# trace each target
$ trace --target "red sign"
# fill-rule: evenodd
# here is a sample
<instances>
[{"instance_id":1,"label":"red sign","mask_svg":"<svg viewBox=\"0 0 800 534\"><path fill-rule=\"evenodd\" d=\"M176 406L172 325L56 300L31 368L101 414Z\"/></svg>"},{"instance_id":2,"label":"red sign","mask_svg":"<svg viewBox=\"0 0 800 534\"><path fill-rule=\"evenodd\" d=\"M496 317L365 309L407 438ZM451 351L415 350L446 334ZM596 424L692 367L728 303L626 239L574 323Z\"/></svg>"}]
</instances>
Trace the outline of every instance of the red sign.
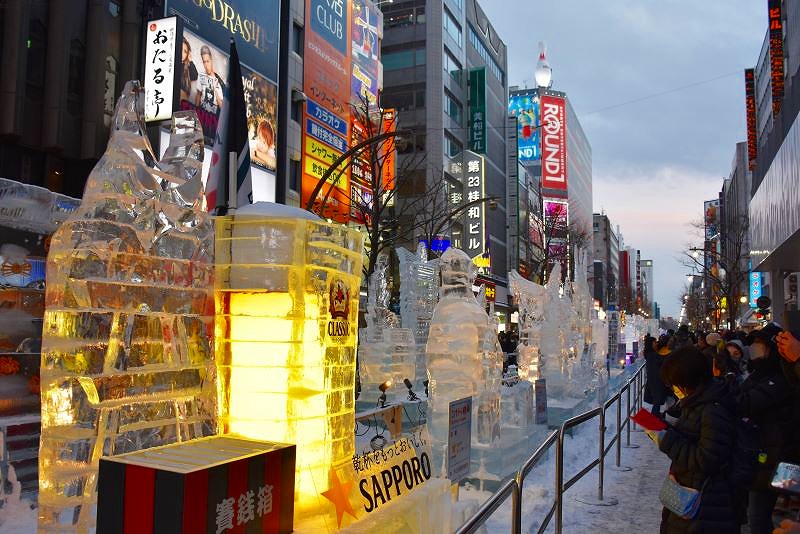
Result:
<instances>
[{"instance_id":1,"label":"red sign","mask_svg":"<svg viewBox=\"0 0 800 534\"><path fill-rule=\"evenodd\" d=\"M542 150L541 156L542 166L542 188L567 190L566 104L564 98L548 95L543 95L540 100L540 110L542 118L542 134L541 138Z\"/></svg>"},{"instance_id":2,"label":"red sign","mask_svg":"<svg viewBox=\"0 0 800 534\"><path fill-rule=\"evenodd\" d=\"M351 10L351 2L326 2L322 0L306 0L306 21L312 21L305 29L304 78L304 92L308 99L303 126L303 138L319 141L334 149L331 158L322 157L311 150L315 143L303 142L302 206L307 203L314 189L332 162L348 148L350 120L350 90L351 68L349 38ZM350 173L349 166L334 184L330 183L324 185L314 201L315 210L322 216L344 223L348 222L350 215Z\"/></svg>"},{"instance_id":3,"label":"red sign","mask_svg":"<svg viewBox=\"0 0 800 534\"><path fill-rule=\"evenodd\" d=\"M770 57L771 73L773 115L777 115L779 113L784 92L784 42L781 7L783 0L768 0Z\"/></svg>"},{"instance_id":4,"label":"red sign","mask_svg":"<svg viewBox=\"0 0 800 534\"><path fill-rule=\"evenodd\" d=\"M754 69L745 69L746 111L747 137L747 142L749 169L753 170L757 156L757 126L755 96L755 90Z\"/></svg>"}]
</instances>

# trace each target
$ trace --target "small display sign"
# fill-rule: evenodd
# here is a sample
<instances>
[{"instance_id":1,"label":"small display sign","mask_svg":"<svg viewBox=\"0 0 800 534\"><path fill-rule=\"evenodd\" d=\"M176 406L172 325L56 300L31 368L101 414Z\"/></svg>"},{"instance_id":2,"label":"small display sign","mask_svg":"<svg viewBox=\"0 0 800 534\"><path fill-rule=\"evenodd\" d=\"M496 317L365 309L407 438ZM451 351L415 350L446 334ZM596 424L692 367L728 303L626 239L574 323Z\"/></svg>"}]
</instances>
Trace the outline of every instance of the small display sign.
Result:
<instances>
[{"instance_id":1,"label":"small display sign","mask_svg":"<svg viewBox=\"0 0 800 534\"><path fill-rule=\"evenodd\" d=\"M472 397L467 397L459 400L453 401L449 404L449 416L447 465L448 477L454 484L468 475L470 470L471 450Z\"/></svg>"}]
</instances>

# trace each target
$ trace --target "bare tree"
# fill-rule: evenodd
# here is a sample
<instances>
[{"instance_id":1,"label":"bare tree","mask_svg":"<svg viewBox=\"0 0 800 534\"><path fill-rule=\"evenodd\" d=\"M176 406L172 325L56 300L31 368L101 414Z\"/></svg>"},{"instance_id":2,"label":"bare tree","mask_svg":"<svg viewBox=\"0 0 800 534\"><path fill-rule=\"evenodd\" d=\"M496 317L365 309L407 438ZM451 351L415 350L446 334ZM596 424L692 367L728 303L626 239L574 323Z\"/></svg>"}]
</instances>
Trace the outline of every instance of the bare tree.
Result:
<instances>
[{"instance_id":1,"label":"bare tree","mask_svg":"<svg viewBox=\"0 0 800 534\"><path fill-rule=\"evenodd\" d=\"M360 104L352 106L353 119L351 142L353 154L336 169L328 186L319 188L319 195L308 202L307 209L324 216L336 184L349 168L353 177L349 191L337 193L349 203L351 219L362 225L366 233L364 275L368 278L373 272L379 256L392 251L397 243L409 243L421 238L430 243L442 233L449 233L451 225L469 206L497 200L492 197L486 197L466 204L462 203L455 205L449 202L449 188L444 178L430 182L426 179L425 152L404 149L414 143L415 132L398 130L396 114L362 98ZM403 158L398 158L398 152L408 152Z\"/></svg>"},{"instance_id":2,"label":"bare tree","mask_svg":"<svg viewBox=\"0 0 800 534\"><path fill-rule=\"evenodd\" d=\"M528 250L531 254L531 279L541 284L545 282L548 274L557 261L564 266L568 266L569 270L562 268L562 277L574 279L575 251L586 247L592 237L584 229L572 222L567 222L567 209L566 204L553 204L552 210L544 215L542 222L542 247L531 246Z\"/></svg>"},{"instance_id":3,"label":"bare tree","mask_svg":"<svg viewBox=\"0 0 800 534\"><path fill-rule=\"evenodd\" d=\"M704 242L702 247L688 245L680 257L680 261L684 266L700 273L704 278L706 315L713 318L716 326L726 321L729 329L734 329L739 315L739 302L741 297L746 295L746 285L749 274L745 260L748 255L748 234L749 226L747 217L743 217L715 239L705 235L705 223L691 223L695 229L702 232ZM721 241L719 247L714 246L717 239Z\"/></svg>"}]
</instances>

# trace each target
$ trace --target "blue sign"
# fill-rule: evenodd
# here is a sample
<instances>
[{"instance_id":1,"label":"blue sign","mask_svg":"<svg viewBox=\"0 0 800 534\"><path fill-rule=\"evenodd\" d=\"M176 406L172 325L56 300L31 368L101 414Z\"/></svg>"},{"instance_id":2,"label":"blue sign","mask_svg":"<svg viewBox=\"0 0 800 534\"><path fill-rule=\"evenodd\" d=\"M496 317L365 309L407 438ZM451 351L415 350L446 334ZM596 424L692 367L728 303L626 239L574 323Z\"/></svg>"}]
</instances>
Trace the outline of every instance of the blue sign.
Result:
<instances>
[{"instance_id":1,"label":"blue sign","mask_svg":"<svg viewBox=\"0 0 800 534\"><path fill-rule=\"evenodd\" d=\"M430 245L426 239L419 240L423 244L424 244L427 249L438 252L443 252L447 250L451 245L451 241L449 238L442 236L438 236L433 239Z\"/></svg>"},{"instance_id":2,"label":"blue sign","mask_svg":"<svg viewBox=\"0 0 800 534\"><path fill-rule=\"evenodd\" d=\"M347 34L349 26L348 17L348 4L343 0L311 0L311 29L317 34L324 39L343 55L347 55Z\"/></svg>"},{"instance_id":3,"label":"blue sign","mask_svg":"<svg viewBox=\"0 0 800 534\"><path fill-rule=\"evenodd\" d=\"M509 102L509 115L517 117L518 131L517 140L518 148L518 160L522 162L539 160L541 156L540 134L541 124L539 98L535 93L521 94L511 96Z\"/></svg>"},{"instance_id":4,"label":"blue sign","mask_svg":"<svg viewBox=\"0 0 800 534\"><path fill-rule=\"evenodd\" d=\"M758 298L762 296L762 276L763 276L761 272L751 272L749 278L749 306L752 308L756 308L758 307L756 302Z\"/></svg>"},{"instance_id":5,"label":"blue sign","mask_svg":"<svg viewBox=\"0 0 800 534\"><path fill-rule=\"evenodd\" d=\"M314 118L323 124L332 128L343 136L347 137L347 123L339 117L316 103L312 99L307 99L306 108L308 115Z\"/></svg>"},{"instance_id":6,"label":"blue sign","mask_svg":"<svg viewBox=\"0 0 800 534\"><path fill-rule=\"evenodd\" d=\"M343 153L348 150L347 140L334 132L317 123L309 118L306 118L306 133L311 136L320 141Z\"/></svg>"}]
</instances>

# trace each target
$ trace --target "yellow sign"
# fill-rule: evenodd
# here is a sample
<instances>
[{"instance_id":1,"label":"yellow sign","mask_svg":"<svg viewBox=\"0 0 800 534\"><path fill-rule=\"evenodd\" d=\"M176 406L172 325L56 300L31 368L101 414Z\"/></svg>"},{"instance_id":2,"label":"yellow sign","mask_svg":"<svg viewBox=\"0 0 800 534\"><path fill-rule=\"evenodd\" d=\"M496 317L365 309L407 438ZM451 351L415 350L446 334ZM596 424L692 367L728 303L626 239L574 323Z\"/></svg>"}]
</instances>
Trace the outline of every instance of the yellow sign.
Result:
<instances>
[{"instance_id":1,"label":"yellow sign","mask_svg":"<svg viewBox=\"0 0 800 534\"><path fill-rule=\"evenodd\" d=\"M342 153L337 151L326 145L317 141L313 138L309 136L305 136L305 154L331 166L336 159L340 157Z\"/></svg>"},{"instance_id":2,"label":"yellow sign","mask_svg":"<svg viewBox=\"0 0 800 534\"><path fill-rule=\"evenodd\" d=\"M308 157L305 159L305 165L304 170L306 174L312 176L318 180L321 180L325 172L328 170L329 166L312 158ZM337 188L347 192L347 178L343 175L338 181L336 185ZM338 175L338 171L335 171L327 180L328 183L333 183L334 178Z\"/></svg>"}]
</instances>

